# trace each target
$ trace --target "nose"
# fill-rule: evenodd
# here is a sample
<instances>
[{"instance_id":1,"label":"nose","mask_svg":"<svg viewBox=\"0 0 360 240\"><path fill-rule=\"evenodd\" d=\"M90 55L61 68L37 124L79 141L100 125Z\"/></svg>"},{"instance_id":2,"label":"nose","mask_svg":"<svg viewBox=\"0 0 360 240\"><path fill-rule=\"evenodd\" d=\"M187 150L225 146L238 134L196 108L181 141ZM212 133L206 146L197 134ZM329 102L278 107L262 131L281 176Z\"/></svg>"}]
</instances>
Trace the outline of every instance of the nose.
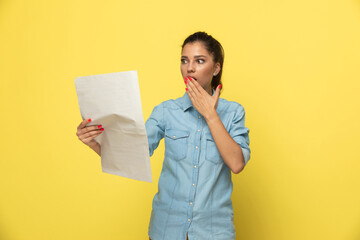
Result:
<instances>
[{"instance_id":1,"label":"nose","mask_svg":"<svg viewBox=\"0 0 360 240\"><path fill-rule=\"evenodd\" d=\"M195 68L194 63L193 61L189 61L187 68L187 71L188 73L195 72Z\"/></svg>"}]
</instances>

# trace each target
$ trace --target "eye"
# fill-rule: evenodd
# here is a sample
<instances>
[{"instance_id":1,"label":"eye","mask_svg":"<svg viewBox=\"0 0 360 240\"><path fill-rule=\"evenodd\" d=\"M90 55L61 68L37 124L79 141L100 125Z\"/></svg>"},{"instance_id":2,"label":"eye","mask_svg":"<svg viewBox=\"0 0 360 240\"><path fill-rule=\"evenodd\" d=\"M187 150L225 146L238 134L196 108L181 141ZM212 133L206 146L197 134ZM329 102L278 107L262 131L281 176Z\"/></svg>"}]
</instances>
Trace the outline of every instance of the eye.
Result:
<instances>
[{"instance_id":1,"label":"eye","mask_svg":"<svg viewBox=\"0 0 360 240\"><path fill-rule=\"evenodd\" d=\"M205 62L204 59L198 59L197 62L201 64Z\"/></svg>"},{"instance_id":2,"label":"eye","mask_svg":"<svg viewBox=\"0 0 360 240\"><path fill-rule=\"evenodd\" d=\"M181 59L181 63L187 63L187 60L185 59Z\"/></svg>"}]
</instances>

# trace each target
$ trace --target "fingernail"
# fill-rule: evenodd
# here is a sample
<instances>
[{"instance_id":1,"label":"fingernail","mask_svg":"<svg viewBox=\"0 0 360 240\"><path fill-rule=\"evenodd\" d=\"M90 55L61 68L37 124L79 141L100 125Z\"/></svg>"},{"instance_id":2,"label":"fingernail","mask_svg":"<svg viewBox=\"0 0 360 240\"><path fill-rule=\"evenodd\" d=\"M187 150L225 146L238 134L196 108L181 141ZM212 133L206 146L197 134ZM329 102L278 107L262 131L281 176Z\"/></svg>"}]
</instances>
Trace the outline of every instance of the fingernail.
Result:
<instances>
[{"instance_id":1,"label":"fingernail","mask_svg":"<svg viewBox=\"0 0 360 240\"><path fill-rule=\"evenodd\" d=\"M91 119L88 119L89 122L91 122Z\"/></svg>"},{"instance_id":2,"label":"fingernail","mask_svg":"<svg viewBox=\"0 0 360 240\"><path fill-rule=\"evenodd\" d=\"M186 89L187 92L188 90L188 88L184 88Z\"/></svg>"},{"instance_id":3,"label":"fingernail","mask_svg":"<svg viewBox=\"0 0 360 240\"><path fill-rule=\"evenodd\" d=\"M99 129L102 131L104 131L104 128Z\"/></svg>"},{"instance_id":4,"label":"fingernail","mask_svg":"<svg viewBox=\"0 0 360 240\"><path fill-rule=\"evenodd\" d=\"M192 78L191 77L188 78L191 82Z\"/></svg>"},{"instance_id":5,"label":"fingernail","mask_svg":"<svg viewBox=\"0 0 360 240\"><path fill-rule=\"evenodd\" d=\"M188 78L186 77L183 79L188 80Z\"/></svg>"},{"instance_id":6,"label":"fingernail","mask_svg":"<svg viewBox=\"0 0 360 240\"><path fill-rule=\"evenodd\" d=\"M221 88L221 83L219 86L220 90Z\"/></svg>"},{"instance_id":7,"label":"fingernail","mask_svg":"<svg viewBox=\"0 0 360 240\"><path fill-rule=\"evenodd\" d=\"M186 85L187 83L187 81L183 81L185 82Z\"/></svg>"},{"instance_id":8,"label":"fingernail","mask_svg":"<svg viewBox=\"0 0 360 240\"><path fill-rule=\"evenodd\" d=\"M99 125L98 128L102 128L102 125Z\"/></svg>"}]
</instances>

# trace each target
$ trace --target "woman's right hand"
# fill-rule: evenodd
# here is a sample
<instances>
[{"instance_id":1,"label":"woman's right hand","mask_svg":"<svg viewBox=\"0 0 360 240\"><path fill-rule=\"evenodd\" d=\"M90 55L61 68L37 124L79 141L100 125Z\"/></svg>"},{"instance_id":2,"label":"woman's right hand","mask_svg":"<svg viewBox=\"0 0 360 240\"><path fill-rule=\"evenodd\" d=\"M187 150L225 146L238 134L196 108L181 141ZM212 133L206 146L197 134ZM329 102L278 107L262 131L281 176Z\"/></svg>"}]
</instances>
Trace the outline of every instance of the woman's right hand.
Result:
<instances>
[{"instance_id":1,"label":"woman's right hand","mask_svg":"<svg viewBox=\"0 0 360 240\"><path fill-rule=\"evenodd\" d=\"M89 146L89 147L94 149L95 146L100 144L93 139L97 136L101 134L104 130L101 125L86 126L90 121L91 123L91 119L84 119L77 128L77 130L76 134L78 137L80 141Z\"/></svg>"}]
</instances>

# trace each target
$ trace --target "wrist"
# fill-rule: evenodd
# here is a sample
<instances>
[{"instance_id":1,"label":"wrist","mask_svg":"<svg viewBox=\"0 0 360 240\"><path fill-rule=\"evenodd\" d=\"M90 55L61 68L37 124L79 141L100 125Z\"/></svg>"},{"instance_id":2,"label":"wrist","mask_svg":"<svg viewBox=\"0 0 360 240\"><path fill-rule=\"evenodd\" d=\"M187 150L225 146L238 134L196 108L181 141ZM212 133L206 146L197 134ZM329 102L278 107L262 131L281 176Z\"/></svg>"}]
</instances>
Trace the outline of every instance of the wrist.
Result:
<instances>
[{"instance_id":1,"label":"wrist","mask_svg":"<svg viewBox=\"0 0 360 240\"><path fill-rule=\"evenodd\" d=\"M96 141L93 143L87 145L100 156L101 156L101 145L97 142Z\"/></svg>"},{"instance_id":2,"label":"wrist","mask_svg":"<svg viewBox=\"0 0 360 240\"><path fill-rule=\"evenodd\" d=\"M214 109L210 112L205 116L204 115L205 120L209 123L210 122L216 121L219 117L215 109Z\"/></svg>"},{"instance_id":3,"label":"wrist","mask_svg":"<svg viewBox=\"0 0 360 240\"><path fill-rule=\"evenodd\" d=\"M92 141L88 143L87 146L94 150L99 144L99 143L95 141Z\"/></svg>"}]
</instances>

